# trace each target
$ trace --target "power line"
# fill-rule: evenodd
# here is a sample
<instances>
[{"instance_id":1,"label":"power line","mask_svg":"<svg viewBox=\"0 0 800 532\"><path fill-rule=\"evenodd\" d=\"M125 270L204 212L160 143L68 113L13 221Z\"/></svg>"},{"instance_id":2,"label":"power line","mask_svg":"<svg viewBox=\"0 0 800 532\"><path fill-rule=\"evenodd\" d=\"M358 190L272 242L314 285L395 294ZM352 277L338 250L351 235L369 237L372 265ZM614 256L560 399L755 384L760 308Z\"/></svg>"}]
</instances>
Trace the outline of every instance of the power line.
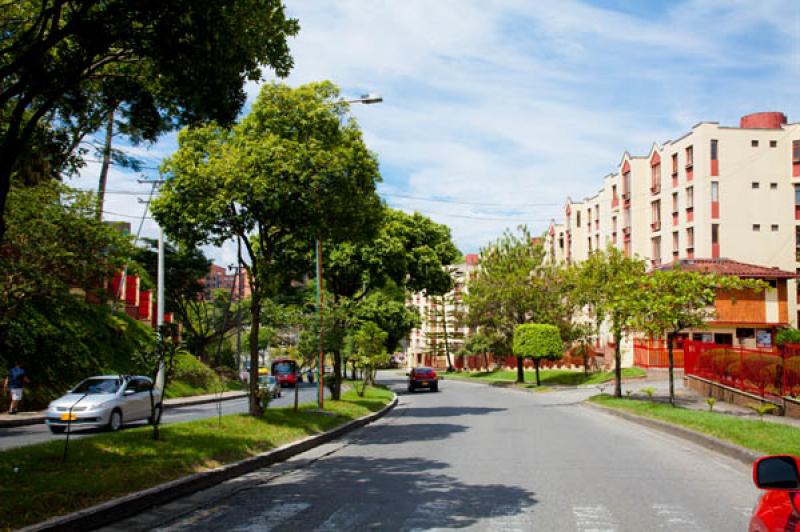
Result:
<instances>
[{"instance_id":1,"label":"power line","mask_svg":"<svg viewBox=\"0 0 800 532\"><path fill-rule=\"evenodd\" d=\"M427 198L407 195L386 193L381 193L382 196L422 201L442 203L472 206L488 206L514 208L541 207L557 207L562 205L559 203L529 203L521 204L501 203L479 202L469 202L445 199L441 198Z\"/></svg>"}]
</instances>

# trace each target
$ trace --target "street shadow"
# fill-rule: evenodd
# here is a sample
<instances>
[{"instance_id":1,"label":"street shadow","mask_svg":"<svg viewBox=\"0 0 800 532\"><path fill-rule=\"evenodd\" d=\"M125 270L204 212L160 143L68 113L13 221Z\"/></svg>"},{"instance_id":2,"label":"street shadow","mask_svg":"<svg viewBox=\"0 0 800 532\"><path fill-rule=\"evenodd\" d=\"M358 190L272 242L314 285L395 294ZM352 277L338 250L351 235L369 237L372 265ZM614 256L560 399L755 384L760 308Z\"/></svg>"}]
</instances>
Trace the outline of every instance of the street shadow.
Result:
<instances>
[{"instance_id":1,"label":"street shadow","mask_svg":"<svg viewBox=\"0 0 800 532\"><path fill-rule=\"evenodd\" d=\"M416 530L472 527L479 523L487 525L490 518L502 522L527 511L537 503L534 492L518 487L501 484L468 484L444 472L449 464L423 458L385 458L350 456L333 456L313 463L298 474L286 477L279 482L261 484L242 491L225 501L226 512L212 513L204 518L190 520L190 525L172 530L257 530L268 524L271 530L279 531L314 530ZM302 508L302 514L294 514L292 508Z\"/></svg>"},{"instance_id":2,"label":"street shadow","mask_svg":"<svg viewBox=\"0 0 800 532\"><path fill-rule=\"evenodd\" d=\"M363 438L362 444L379 444L383 445L390 444L399 444L409 442L420 442L442 440L466 431L468 427L463 425L444 423L431 423L407 424L397 423L399 424L376 425L368 429L368 433Z\"/></svg>"},{"instance_id":3,"label":"street shadow","mask_svg":"<svg viewBox=\"0 0 800 532\"><path fill-rule=\"evenodd\" d=\"M452 407L441 406L443 407L433 407L425 408L413 407L403 408L402 412L403 416L432 418L433 417L451 417L469 415L483 415L506 411L506 408L480 407L470 407L466 406Z\"/></svg>"}]
</instances>

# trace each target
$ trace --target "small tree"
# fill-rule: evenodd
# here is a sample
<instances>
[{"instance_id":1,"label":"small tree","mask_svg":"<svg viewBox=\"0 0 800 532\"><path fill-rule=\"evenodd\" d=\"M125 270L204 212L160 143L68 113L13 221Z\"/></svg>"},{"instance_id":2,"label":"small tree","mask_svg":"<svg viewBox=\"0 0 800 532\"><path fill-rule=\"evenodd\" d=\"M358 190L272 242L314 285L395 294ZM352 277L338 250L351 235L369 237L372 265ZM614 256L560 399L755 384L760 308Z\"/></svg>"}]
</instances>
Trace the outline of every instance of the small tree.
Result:
<instances>
[{"instance_id":1,"label":"small tree","mask_svg":"<svg viewBox=\"0 0 800 532\"><path fill-rule=\"evenodd\" d=\"M355 362L358 367L362 368L363 376L362 384L360 390L356 382L356 390L359 396L363 397L365 392L366 386L375 382L375 373L377 366L388 362L389 356L385 348L385 343L388 335L375 324L371 322L364 322L354 334L352 343L353 347L353 355Z\"/></svg>"},{"instance_id":2,"label":"small tree","mask_svg":"<svg viewBox=\"0 0 800 532\"><path fill-rule=\"evenodd\" d=\"M678 334L687 329L704 327L707 320L715 315L714 305L718 289L759 289L765 287L765 283L755 280L743 280L734 276L724 276L706 273L683 271L677 263L674 268L667 270L656 270L643 279L643 289L638 299L639 311L635 313L634 324L636 328L652 336L666 335L669 365L669 390L670 404L675 405L674 388L674 365L673 344Z\"/></svg>"},{"instance_id":3,"label":"small tree","mask_svg":"<svg viewBox=\"0 0 800 532\"><path fill-rule=\"evenodd\" d=\"M143 374L150 376L153 381L154 385L150 387L150 409L151 415L149 420L153 428L153 440L160 440L160 434L159 429L162 412L162 401L166 394L166 389L174 371L176 356L185 352L177 341L177 327L173 324L165 323L159 328L155 345L151 348L137 352L136 364ZM161 401L156 402L155 390L160 390Z\"/></svg>"},{"instance_id":4,"label":"small tree","mask_svg":"<svg viewBox=\"0 0 800 532\"><path fill-rule=\"evenodd\" d=\"M541 360L557 360L563 357L563 344L558 326L543 324L524 324L516 327L513 340L514 353L518 356L529 357L533 358L536 374L536 385L540 385L540 379L539 368Z\"/></svg>"},{"instance_id":5,"label":"small tree","mask_svg":"<svg viewBox=\"0 0 800 532\"><path fill-rule=\"evenodd\" d=\"M478 332L467 338L465 343L464 350L469 355L483 355L483 363L486 369L489 370L488 353L491 349L492 343L492 339L487 335L482 332Z\"/></svg>"}]
</instances>

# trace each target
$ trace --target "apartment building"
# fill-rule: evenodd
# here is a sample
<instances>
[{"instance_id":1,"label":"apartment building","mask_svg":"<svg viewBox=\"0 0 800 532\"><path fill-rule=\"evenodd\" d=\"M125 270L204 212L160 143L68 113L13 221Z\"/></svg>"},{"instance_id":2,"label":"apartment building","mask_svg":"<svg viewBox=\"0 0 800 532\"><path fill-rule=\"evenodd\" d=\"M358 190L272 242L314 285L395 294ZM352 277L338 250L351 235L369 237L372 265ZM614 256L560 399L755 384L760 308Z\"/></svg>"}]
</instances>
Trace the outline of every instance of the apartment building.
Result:
<instances>
[{"instance_id":1,"label":"apartment building","mask_svg":"<svg viewBox=\"0 0 800 532\"><path fill-rule=\"evenodd\" d=\"M793 273L800 270L800 123L788 123L785 114L778 112L763 112L742 117L738 127L721 126L718 122L701 122L680 138L653 145L646 155L623 154L614 172L604 177L602 188L593 196L578 202L566 199L563 223L553 222L545 236L545 248L552 260L581 261L593 250L611 244L633 256L638 256L654 267L684 259L727 259ZM787 322L796 327L798 322L798 288L796 279L788 279Z\"/></svg>"},{"instance_id":2,"label":"apartment building","mask_svg":"<svg viewBox=\"0 0 800 532\"><path fill-rule=\"evenodd\" d=\"M201 281L204 286L204 299L211 299L213 290L223 289L229 292L233 289L233 300L235 301L247 299L251 294L251 288L247 271L243 267L239 272L239 277L238 281L236 271L214 264L210 264L207 276Z\"/></svg>"},{"instance_id":3,"label":"apartment building","mask_svg":"<svg viewBox=\"0 0 800 532\"><path fill-rule=\"evenodd\" d=\"M478 254L470 254L465 257L466 262L448 267L453 280L453 290L442 296L431 296L423 292L416 293L410 296L406 303L418 311L421 318L421 326L411 331L406 342L405 364L409 367L424 365L440 368L447 368L447 357L445 353L445 340L447 350L452 358L463 346L470 333L470 329L465 325L463 317L466 310L464 298L468 291L468 284L478 265Z\"/></svg>"}]
</instances>

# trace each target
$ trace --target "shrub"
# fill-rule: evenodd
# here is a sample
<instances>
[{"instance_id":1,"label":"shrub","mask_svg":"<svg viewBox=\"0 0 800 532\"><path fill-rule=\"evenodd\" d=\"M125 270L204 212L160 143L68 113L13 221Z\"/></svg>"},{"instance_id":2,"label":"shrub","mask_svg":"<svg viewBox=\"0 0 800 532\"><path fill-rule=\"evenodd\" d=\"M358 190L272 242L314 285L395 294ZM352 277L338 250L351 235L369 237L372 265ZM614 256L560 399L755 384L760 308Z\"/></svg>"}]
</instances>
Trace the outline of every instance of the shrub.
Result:
<instances>
[{"instance_id":1,"label":"shrub","mask_svg":"<svg viewBox=\"0 0 800 532\"><path fill-rule=\"evenodd\" d=\"M787 343L793 343L797 344L800 343L800 329L787 328L779 330L776 335L776 344L780 347Z\"/></svg>"},{"instance_id":2,"label":"shrub","mask_svg":"<svg viewBox=\"0 0 800 532\"><path fill-rule=\"evenodd\" d=\"M210 390L217 389L220 385L220 380L217 374L210 368L204 364L191 354L184 353L176 356L176 366L173 375L173 381L183 383L195 388Z\"/></svg>"}]
</instances>

